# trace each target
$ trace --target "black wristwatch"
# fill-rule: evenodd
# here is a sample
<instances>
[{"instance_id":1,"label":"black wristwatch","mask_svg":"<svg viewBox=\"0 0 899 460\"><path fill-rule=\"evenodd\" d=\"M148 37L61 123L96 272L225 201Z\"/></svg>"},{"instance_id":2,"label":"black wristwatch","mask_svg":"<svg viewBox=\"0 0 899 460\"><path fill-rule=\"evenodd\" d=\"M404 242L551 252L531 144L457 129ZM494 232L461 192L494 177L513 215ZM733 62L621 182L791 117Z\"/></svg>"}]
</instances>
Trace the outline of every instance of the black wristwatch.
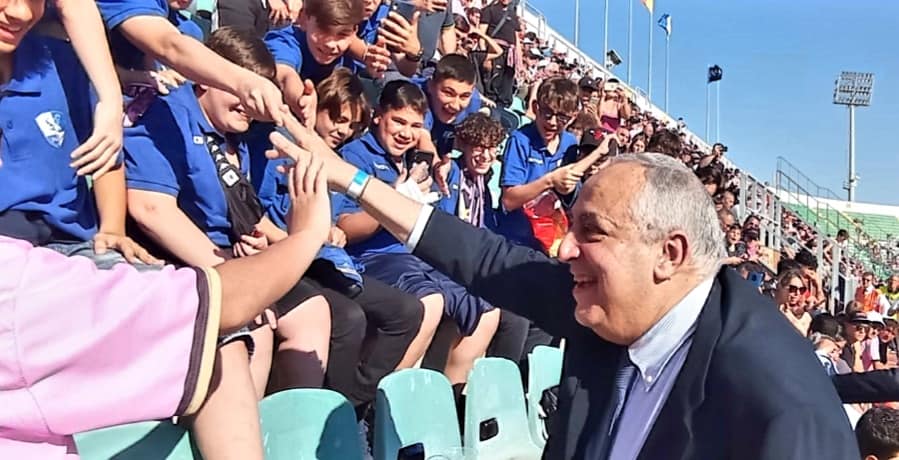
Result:
<instances>
[{"instance_id":1,"label":"black wristwatch","mask_svg":"<svg viewBox=\"0 0 899 460\"><path fill-rule=\"evenodd\" d=\"M423 59L424 50L421 46L419 50L416 54L412 55L406 53L405 56L406 59L412 62L419 62Z\"/></svg>"}]
</instances>

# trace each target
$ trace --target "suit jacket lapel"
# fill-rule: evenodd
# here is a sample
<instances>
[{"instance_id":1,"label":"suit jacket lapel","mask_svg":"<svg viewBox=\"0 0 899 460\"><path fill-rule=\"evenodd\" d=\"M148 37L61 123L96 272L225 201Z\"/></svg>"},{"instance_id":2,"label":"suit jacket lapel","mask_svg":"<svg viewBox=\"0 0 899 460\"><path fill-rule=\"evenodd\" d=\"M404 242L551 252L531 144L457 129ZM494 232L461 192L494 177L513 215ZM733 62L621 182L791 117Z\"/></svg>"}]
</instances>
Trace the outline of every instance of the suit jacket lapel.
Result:
<instances>
[{"instance_id":1,"label":"suit jacket lapel","mask_svg":"<svg viewBox=\"0 0 899 460\"><path fill-rule=\"evenodd\" d=\"M721 332L721 311L723 292L720 271L700 315L690 350L671 391L646 440L638 458L644 460L663 458L670 459L683 458L693 436L693 419L696 410L705 399L705 391L706 379L713 352Z\"/></svg>"}]
</instances>

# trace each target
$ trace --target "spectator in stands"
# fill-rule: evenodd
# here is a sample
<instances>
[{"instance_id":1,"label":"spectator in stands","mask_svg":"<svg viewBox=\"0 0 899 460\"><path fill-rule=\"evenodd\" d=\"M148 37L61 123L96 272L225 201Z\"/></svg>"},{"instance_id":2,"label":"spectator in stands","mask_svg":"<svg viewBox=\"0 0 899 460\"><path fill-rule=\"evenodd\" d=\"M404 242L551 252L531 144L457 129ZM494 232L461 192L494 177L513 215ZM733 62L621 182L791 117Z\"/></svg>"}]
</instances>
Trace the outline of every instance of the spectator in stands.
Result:
<instances>
[{"instance_id":1,"label":"spectator in stands","mask_svg":"<svg viewBox=\"0 0 899 460\"><path fill-rule=\"evenodd\" d=\"M699 165L701 167L706 167L712 165L720 165L723 154L727 151L727 147L720 143L715 143L709 153L701 158Z\"/></svg>"},{"instance_id":2,"label":"spectator in stands","mask_svg":"<svg viewBox=\"0 0 899 460\"><path fill-rule=\"evenodd\" d=\"M412 255L354 202L344 195L337 201L338 225L347 235L347 252L364 265L367 274L419 298L424 308L424 318L420 330L401 363L400 367L411 367L422 357L429 346L439 322L444 315L454 320L463 336L474 335L482 313L493 309L487 302L468 294L466 290ZM448 208L450 200L440 199L429 171L433 162L433 152L429 161L415 153L422 135L428 104L426 98L417 85L403 81L394 81L387 84L381 95L378 108L368 133L344 146L340 151L345 159L380 180L420 200L435 203L447 212L455 213ZM447 357L449 349L440 351Z\"/></svg>"},{"instance_id":3,"label":"spectator in stands","mask_svg":"<svg viewBox=\"0 0 899 460\"><path fill-rule=\"evenodd\" d=\"M619 146L621 146L621 149L624 150L630 145L630 131L626 127L622 126L616 130L615 135Z\"/></svg>"},{"instance_id":4,"label":"spectator in stands","mask_svg":"<svg viewBox=\"0 0 899 460\"><path fill-rule=\"evenodd\" d=\"M450 153L453 149L455 127L469 116L479 110L481 105L480 97L475 87L477 69L468 59L458 54L449 54L439 60L431 77L416 82L427 98L428 106L424 121L424 129L430 133L430 139L438 155L442 157Z\"/></svg>"},{"instance_id":5,"label":"spectator in stands","mask_svg":"<svg viewBox=\"0 0 899 460\"><path fill-rule=\"evenodd\" d=\"M364 16L363 0L306 0L296 24L269 31L265 36L265 42L275 59L277 71L276 80L284 94L284 98L293 113L311 127L314 123L315 112L314 97L314 85L326 78L337 67L351 64L344 55L355 38L356 28Z\"/></svg>"},{"instance_id":6,"label":"spectator in stands","mask_svg":"<svg viewBox=\"0 0 899 460\"><path fill-rule=\"evenodd\" d=\"M859 302L861 311L865 312L874 311L878 312L882 314L887 314L892 307L886 297L879 291L875 288L875 278L873 272L867 271L862 275L861 284L856 290L855 295L855 301Z\"/></svg>"},{"instance_id":7,"label":"spectator in stands","mask_svg":"<svg viewBox=\"0 0 899 460\"><path fill-rule=\"evenodd\" d=\"M592 115L598 119L598 107L602 91L602 79L595 79L589 76L585 76L578 81L580 105L581 110Z\"/></svg>"},{"instance_id":8,"label":"spectator in stands","mask_svg":"<svg viewBox=\"0 0 899 460\"><path fill-rule=\"evenodd\" d=\"M315 128L316 132L325 140L330 147L336 149L367 126L370 120L370 109L364 97L364 89L360 80L346 69L338 68L328 77L317 85L316 92L318 101Z\"/></svg>"},{"instance_id":9,"label":"spectator in stands","mask_svg":"<svg viewBox=\"0 0 899 460\"><path fill-rule=\"evenodd\" d=\"M862 355L867 337L871 327L866 314L858 310L859 306L854 302L850 302L844 321L847 342L843 349L842 356L843 360L850 366L853 372L863 372Z\"/></svg>"},{"instance_id":10,"label":"spectator in stands","mask_svg":"<svg viewBox=\"0 0 899 460\"><path fill-rule=\"evenodd\" d=\"M643 132L634 136L628 148L628 153L642 153L646 151L646 136Z\"/></svg>"},{"instance_id":11,"label":"spectator in stands","mask_svg":"<svg viewBox=\"0 0 899 460\"><path fill-rule=\"evenodd\" d=\"M0 6L19 29L0 50L0 74L6 79L7 93L2 99L4 110L11 117L3 134L5 145L2 155L7 161L0 173L4 190L0 197L0 234L50 248L68 256L78 255L90 258L99 268L107 269L118 263L129 262L142 269L158 269L158 261L125 235L124 190L124 171L119 154L113 155L115 168L93 180L90 188L86 175L80 175L72 165L71 153L79 150L79 142L88 138L93 122L90 82L84 70L79 64L72 47L64 41L39 35L31 29L43 15L44 5L33 3ZM42 90L34 94L29 84L39 86Z\"/></svg>"},{"instance_id":12,"label":"spectator in stands","mask_svg":"<svg viewBox=\"0 0 899 460\"><path fill-rule=\"evenodd\" d=\"M581 141L585 133L592 130L596 130L599 126L598 121L594 115L587 112L581 111L577 115L570 123L567 130L574 135L577 140Z\"/></svg>"},{"instance_id":13,"label":"spectator in stands","mask_svg":"<svg viewBox=\"0 0 899 460\"><path fill-rule=\"evenodd\" d=\"M880 291L881 293L891 305L889 310L887 311L886 316L895 317L899 314L899 273L894 273L889 278L885 284L881 287Z\"/></svg>"},{"instance_id":14,"label":"spectator in stands","mask_svg":"<svg viewBox=\"0 0 899 460\"><path fill-rule=\"evenodd\" d=\"M615 78L610 78L604 83L598 109L598 114L601 126L606 132L617 132L618 130L631 115L631 106L623 88ZM627 143L621 143L621 145L627 145Z\"/></svg>"},{"instance_id":15,"label":"spectator in stands","mask_svg":"<svg viewBox=\"0 0 899 460\"><path fill-rule=\"evenodd\" d=\"M152 58L170 67L189 80L225 90L237 96L249 114L257 119L272 120L278 124L282 124L287 111L281 93L276 85L254 73L236 66L212 52L200 42L181 33L168 19L170 11L167 4L149 0L99 0L97 4L111 37L111 45L123 47L116 57L134 62L145 52Z\"/></svg>"},{"instance_id":16,"label":"spectator in stands","mask_svg":"<svg viewBox=\"0 0 899 460\"><path fill-rule=\"evenodd\" d=\"M775 299L781 311L794 327L804 336L807 334L812 318L805 309L805 305L802 300L807 288L804 277L800 271L790 270L779 274L778 279L778 287Z\"/></svg>"},{"instance_id":17,"label":"spectator in stands","mask_svg":"<svg viewBox=\"0 0 899 460\"><path fill-rule=\"evenodd\" d=\"M500 200L504 211L500 227L502 233L512 240L539 250L548 251L553 243L547 244L538 239L531 227L532 216L546 215L545 212L536 213L537 204L547 199L549 210L555 209L556 201L571 202L583 173L569 165L562 164L567 155L571 155L569 150L577 145L577 141L572 134L564 130L578 110L578 89L574 82L557 77L544 81L539 88L533 108L536 115L535 121L513 132L508 139L503 157L503 166L500 181L502 189ZM561 240L562 234L547 237L549 241Z\"/></svg>"},{"instance_id":18,"label":"spectator in stands","mask_svg":"<svg viewBox=\"0 0 899 460\"><path fill-rule=\"evenodd\" d=\"M877 368L882 369L887 368L887 364L889 364L889 351L895 351L895 343L897 326L899 325L895 319L891 318L883 318L884 326L878 331L879 359L880 364Z\"/></svg>"},{"instance_id":19,"label":"spectator in stands","mask_svg":"<svg viewBox=\"0 0 899 460\"><path fill-rule=\"evenodd\" d=\"M702 183L710 195L714 197L722 186L722 177L721 172L719 169L712 167L705 167L696 171L696 173Z\"/></svg>"},{"instance_id":20,"label":"spectator in stands","mask_svg":"<svg viewBox=\"0 0 899 460\"><path fill-rule=\"evenodd\" d=\"M795 259L799 264L808 289L803 300L806 306L807 311L816 311L824 307L827 300L827 296L823 289L823 285L818 274L818 260L809 250L803 249L796 254Z\"/></svg>"},{"instance_id":21,"label":"spectator in stands","mask_svg":"<svg viewBox=\"0 0 899 460\"><path fill-rule=\"evenodd\" d=\"M899 410L885 407L874 407L863 414L856 426L855 431L862 460L887 460L899 458Z\"/></svg>"},{"instance_id":22,"label":"spectator in stands","mask_svg":"<svg viewBox=\"0 0 899 460\"><path fill-rule=\"evenodd\" d=\"M392 12L382 23L379 34L385 37L389 48L394 54L393 62L398 73L391 67L382 82L387 82L400 78L422 76L423 71L433 66L435 58L444 55L455 53L457 46L452 2L444 0L414 0L417 11L409 19L398 12Z\"/></svg>"},{"instance_id":23,"label":"spectator in stands","mask_svg":"<svg viewBox=\"0 0 899 460\"><path fill-rule=\"evenodd\" d=\"M728 232L730 227L735 224L735 220L732 214L722 209L717 211L719 223L723 232Z\"/></svg>"},{"instance_id":24,"label":"spectator in stands","mask_svg":"<svg viewBox=\"0 0 899 460\"><path fill-rule=\"evenodd\" d=\"M19 240L0 237L0 266L12 271L0 277L0 298L4 304L4 330L29 346L3 358L5 386L0 396L4 409L1 454L3 458L50 459L77 457L72 434L138 420L166 419L172 416L191 417L220 398L227 398L227 411L216 415L220 430L232 420L249 421L221 446L243 459L262 458L263 452L255 399L243 406L231 395L222 395L220 359L216 352L216 334L235 332L282 295L300 278L327 234L329 205L325 178L318 162L310 168L304 166L300 174L290 171L294 186L291 197L305 208L292 214L289 237L263 254L226 262L215 268L190 268L142 273L121 266L109 271L99 271L85 258L68 258Z\"/></svg>"},{"instance_id":25,"label":"spectator in stands","mask_svg":"<svg viewBox=\"0 0 899 460\"><path fill-rule=\"evenodd\" d=\"M653 130L647 131L644 123L644 132L650 139L646 148L646 152L660 153L675 157L679 156L682 149L681 142L677 134L665 129L662 130L653 134L648 134Z\"/></svg>"},{"instance_id":26,"label":"spectator in stands","mask_svg":"<svg viewBox=\"0 0 899 460\"><path fill-rule=\"evenodd\" d=\"M481 9L476 7L469 7L465 10L466 18L470 25L474 27L479 27L481 18Z\"/></svg>"},{"instance_id":27,"label":"spectator in stands","mask_svg":"<svg viewBox=\"0 0 899 460\"><path fill-rule=\"evenodd\" d=\"M221 90L197 84L179 89L168 96L158 98L134 127L128 129L125 136L129 213L151 240L181 263L196 266L216 266L233 257L246 257L266 250L270 244L283 239L273 224L265 217L251 186L245 176L250 164L247 149L237 136L249 129L250 119L237 98ZM261 398L267 388L321 387L328 358L331 321L329 305L317 287L302 279L289 293L273 304L265 325L260 321L252 326L256 352L251 368L257 398ZM269 78L275 77L275 64L262 41L246 29L219 28L206 43L212 51L235 64ZM239 370L225 369L226 380ZM273 378L269 384L269 367Z\"/></svg>"},{"instance_id":28,"label":"spectator in stands","mask_svg":"<svg viewBox=\"0 0 899 460\"><path fill-rule=\"evenodd\" d=\"M484 34L493 38L503 49L503 54L494 60L493 67L494 71L490 80L485 82L486 96L503 108L511 106L514 90L516 70L515 63L520 54L517 32L520 27L519 18L516 11L511 6L512 0L494 0L491 4L481 10L481 21L478 26Z\"/></svg>"},{"instance_id":29,"label":"spectator in stands","mask_svg":"<svg viewBox=\"0 0 899 460\"><path fill-rule=\"evenodd\" d=\"M726 229L726 245L728 256L731 257L743 258L746 254L746 246L742 239L742 229L739 224L731 223Z\"/></svg>"}]
</instances>

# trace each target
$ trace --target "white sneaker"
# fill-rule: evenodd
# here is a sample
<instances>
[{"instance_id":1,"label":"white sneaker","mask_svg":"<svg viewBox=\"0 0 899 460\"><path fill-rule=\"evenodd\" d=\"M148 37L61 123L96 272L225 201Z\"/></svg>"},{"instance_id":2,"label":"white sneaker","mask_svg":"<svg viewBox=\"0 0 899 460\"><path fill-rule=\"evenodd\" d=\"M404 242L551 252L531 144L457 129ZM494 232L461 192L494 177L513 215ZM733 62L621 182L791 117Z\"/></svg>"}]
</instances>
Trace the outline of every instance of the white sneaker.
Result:
<instances>
[{"instance_id":1,"label":"white sneaker","mask_svg":"<svg viewBox=\"0 0 899 460\"><path fill-rule=\"evenodd\" d=\"M363 460L374 460L371 447L368 441L369 429L369 424L364 420L358 421L358 428L360 443L363 448Z\"/></svg>"}]
</instances>

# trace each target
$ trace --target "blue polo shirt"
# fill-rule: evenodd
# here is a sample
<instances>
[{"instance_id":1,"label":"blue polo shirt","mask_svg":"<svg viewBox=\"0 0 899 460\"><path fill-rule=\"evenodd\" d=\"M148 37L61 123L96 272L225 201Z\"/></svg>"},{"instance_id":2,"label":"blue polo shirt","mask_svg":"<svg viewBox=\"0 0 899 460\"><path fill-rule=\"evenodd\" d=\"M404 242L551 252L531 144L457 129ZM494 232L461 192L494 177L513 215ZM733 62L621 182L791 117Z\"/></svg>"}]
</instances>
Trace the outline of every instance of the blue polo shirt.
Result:
<instances>
[{"instance_id":1,"label":"blue polo shirt","mask_svg":"<svg viewBox=\"0 0 899 460\"><path fill-rule=\"evenodd\" d=\"M144 54L118 31L117 27L127 20L139 16L156 16L166 18L183 34L188 35L203 42L203 34L198 25L188 19L178 11L170 10L167 0L97 0L96 3L106 28L109 32L110 47L115 61L120 66L131 69L144 69Z\"/></svg>"},{"instance_id":2,"label":"blue polo shirt","mask_svg":"<svg viewBox=\"0 0 899 460\"><path fill-rule=\"evenodd\" d=\"M455 137L455 127L461 123L470 115L477 112L481 106L481 101L479 93L476 88L474 88L468 105L457 115L452 123L443 123L434 116L433 112L432 105L437 103L428 90L428 83L431 79L418 78L413 80L427 97L429 105L424 120L424 128L429 131L438 153L441 155L446 155L452 151Z\"/></svg>"},{"instance_id":3,"label":"blue polo shirt","mask_svg":"<svg viewBox=\"0 0 899 460\"><path fill-rule=\"evenodd\" d=\"M135 126L125 129L124 145L126 169L126 183L128 188L168 194L177 198L179 208L219 247L231 247L228 205L220 183L215 164L206 146L205 135L210 134L221 136L210 124L203 113L190 85L185 85L166 96L158 97ZM249 156L244 143L239 143L238 154L242 173L248 174Z\"/></svg>"},{"instance_id":4,"label":"blue polo shirt","mask_svg":"<svg viewBox=\"0 0 899 460\"><path fill-rule=\"evenodd\" d=\"M309 79L316 84L328 77L336 67L345 65L344 61L349 59L344 56L339 57L333 62L327 65L318 63L310 52L305 32L301 28L290 25L268 31L263 39L275 59L276 63L290 66L304 79Z\"/></svg>"},{"instance_id":5,"label":"blue polo shirt","mask_svg":"<svg viewBox=\"0 0 899 460\"><path fill-rule=\"evenodd\" d=\"M381 145L373 133L369 131L360 138L345 145L341 150L341 154L346 161L372 176L373 178L392 185L399 177L399 172L386 151ZM347 245L346 250L352 257L361 257L366 255L384 253L408 253L407 248L381 227L372 237L365 241ZM337 215L357 213L363 211L359 205L344 195L340 195L336 201ZM453 213L448 199L441 199L433 206L446 212Z\"/></svg>"},{"instance_id":6,"label":"blue polo shirt","mask_svg":"<svg viewBox=\"0 0 899 460\"><path fill-rule=\"evenodd\" d=\"M94 199L85 178L76 176L76 170L70 166L70 155L90 133L92 126L92 108L90 83L70 45L62 41L32 33L26 35L14 53L12 75L9 82L0 87L0 128L2 132L0 154L3 164L0 168L0 214L11 210L32 213L42 218L34 224L58 234L57 240L77 242L90 241L98 229L98 215ZM22 229L0 229L5 235Z\"/></svg>"},{"instance_id":7,"label":"blue polo shirt","mask_svg":"<svg viewBox=\"0 0 899 460\"><path fill-rule=\"evenodd\" d=\"M506 144L503 157L503 166L501 171L500 186L505 187L524 185L533 182L561 166L569 150L576 147L578 142L574 135L563 130L561 137L557 150L553 153L549 151L534 122L512 132ZM504 214L501 219L500 232L512 240L527 245L536 244L530 225L521 208Z\"/></svg>"}]
</instances>

